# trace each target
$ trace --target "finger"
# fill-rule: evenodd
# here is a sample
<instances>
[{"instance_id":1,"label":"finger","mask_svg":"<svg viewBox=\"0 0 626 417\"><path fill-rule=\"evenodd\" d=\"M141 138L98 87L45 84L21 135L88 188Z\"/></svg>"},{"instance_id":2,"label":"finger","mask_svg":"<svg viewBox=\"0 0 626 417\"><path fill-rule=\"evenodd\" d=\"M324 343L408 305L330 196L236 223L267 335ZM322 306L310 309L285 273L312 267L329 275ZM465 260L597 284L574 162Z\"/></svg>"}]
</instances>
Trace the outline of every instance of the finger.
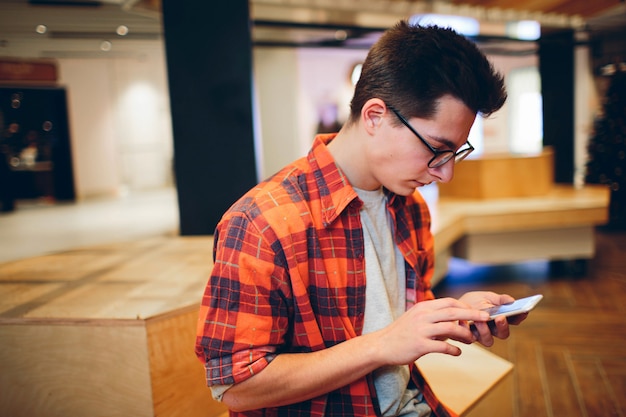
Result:
<instances>
[{"instance_id":1,"label":"finger","mask_svg":"<svg viewBox=\"0 0 626 417\"><path fill-rule=\"evenodd\" d=\"M452 307L447 307L432 312L431 316L432 322L444 322L449 321L460 322L485 321L489 320L489 314L484 311L463 307L464 308Z\"/></svg>"},{"instance_id":2,"label":"finger","mask_svg":"<svg viewBox=\"0 0 626 417\"><path fill-rule=\"evenodd\" d=\"M472 333L475 341L478 341L480 337L480 335L476 326L473 322L470 326L470 330Z\"/></svg>"},{"instance_id":3,"label":"finger","mask_svg":"<svg viewBox=\"0 0 626 417\"><path fill-rule=\"evenodd\" d=\"M475 305L474 307L481 309L487 308L492 306L506 304L514 302L515 300L513 297L507 294L500 294L493 292L487 291L485 292L481 292L482 298L479 304Z\"/></svg>"},{"instance_id":4,"label":"finger","mask_svg":"<svg viewBox=\"0 0 626 417\"><path fill-rule=\"evenodd\" d=\"M503 317L499 317L495 319L494 318L495 326L495 331L492 331L492 334L497 337L501 339L505 339L509 337L510 333L509 326L507 318Z\"/></svg>"},{"instance_id":5,"label":"finger","mask_svg":"<svg viewBox=\"0 0 626 417\"><path fill-rule=\"evenodd\" d=\"M458 323L458 325L463 327L468 328L470 327L470 323L472 323L472 322L465 320L459 320Z\"/></svg>"},{"instance_id":6,"label":"finger","mask_svg":"<svg viewBox=\"0 0 626 417\"><path fill-rule=\"evenodd\" d=\"M433 310L448 308L472 308L468 304L451 297L443 297L445 298L440 298L424 302L418 303L414 306L422 306L426 307L427 306Z\"/></svg>"},{"instance_id":7,"label":"finger","mask_svg":"<svg viewBox=\"0 0 626 417\"><path fill-rule=\"evenodd\" d=\"M453 356L460 356L462 352L462 351L459 347L446 342L442 342L445 344L445 351L441 353L447 354Z\"/></svg>"},{"instance_id":8,"label":"finger","mask_svg":"<svg viewBox=\"0 0 626 417\"><path fill-rule=\"evenodd\" d=\"M450 339L458 341L462 343L469 344L473 343L475 339L473 334L469 327L461 326L454 322L441 322L432 325L429 329L429 336L431 339L442 340Z\"/></svg>"},{"instance_id":9,"label":"finger","mask_svg":"<svg viewBox=\"0 0 626 417\"><path fill-rule=\"evenodd\" d=\"M463 321L459 321L458 325L467 329L472 333L473 341L474 342L478 340L479 335L476 326L473 322Z\"/></svg>"},{"instance_id":10,"label":"finger","mask_svg":"<svg viewBox=\"0 0 626 417\"><path fill-rule=\"evenodd\" d=\"M529 313L521 313L507 318L508 323L512 325L518 325L527 318Z\"/></svg>"},{"instance_id":11,"label":"finger","mask_svg":"<svg viewBox=\"0 0 626 417\"><path fill-rule=\"evenodd\" d=\"M507 294L500 294L499 297L498 303L495 304L507 304L511 303L515 301L515 298Z\"/></svg>"},{"instance_id":12,"label":"finger","mask_svg":"<svg viewBox=\"0 0 626 417\"><path fill-rule=\"evenodd\" d=\"M454 356L459 356L462 352L460 348L445 341L440 341L432 341L428 346L428 352L433 353L440 353L449 355Z\"/></svg>"},{"instance_id":13,"label":"finger","mask_svg":"<svg viewBox=\"0 0 626 417\"><path fill-rule=\"evenodd\" d=\"M494 339L492 334L492 330L489 323L491 323L491 326L494 326L493 320L488 322L475 322L476 334L476 338L478 342L488 347L494 345Z\"/></svg>"}]
</instances>

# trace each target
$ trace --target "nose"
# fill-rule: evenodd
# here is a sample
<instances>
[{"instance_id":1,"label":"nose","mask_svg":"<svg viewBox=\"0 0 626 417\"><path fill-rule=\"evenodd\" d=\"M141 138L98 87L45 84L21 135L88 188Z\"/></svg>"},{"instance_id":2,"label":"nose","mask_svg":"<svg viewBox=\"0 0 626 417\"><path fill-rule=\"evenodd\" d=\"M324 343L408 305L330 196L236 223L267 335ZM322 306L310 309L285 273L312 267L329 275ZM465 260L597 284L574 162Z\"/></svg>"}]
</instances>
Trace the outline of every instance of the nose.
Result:
<instances>
[{"instance_id":1,"label":"nose","mask_svg":"<svg viewBox=\"0 0 626 417\"><path fill-rule=\"evenodd\" d=\"M430 168L431 172L437 179L436 181L442 183L446 183L450 182L453 178L454 174L454 160L452 159L440 167L434 168Z\"/></svg>"}]
</instances>

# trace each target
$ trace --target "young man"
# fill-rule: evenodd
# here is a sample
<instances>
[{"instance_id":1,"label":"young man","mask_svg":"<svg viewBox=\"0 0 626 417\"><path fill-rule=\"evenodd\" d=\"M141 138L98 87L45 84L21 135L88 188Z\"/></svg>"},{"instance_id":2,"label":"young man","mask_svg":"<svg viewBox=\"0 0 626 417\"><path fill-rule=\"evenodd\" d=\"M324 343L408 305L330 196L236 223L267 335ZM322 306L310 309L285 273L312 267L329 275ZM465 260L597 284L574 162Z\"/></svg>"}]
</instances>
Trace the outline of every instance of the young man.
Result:
<instances>
[{"instance_id":1,"label":"young man","mask_svg":"<svg viewBox=\"0 0 626 417\"><path fill-rule=\"evenodd\" d=\"M455 164L474 150L466 140L476 115L488 115L502 107L506 97L502 79L475 45L450 29L419 27L402 22L386 32L368 54L352 100L350 119L339 133L317 136L310 153L248 192L226 212L215 232L215 265L203 296L195 351L205 365L208 383L215 398L224 402L234 415L337 416L445 416L454 415L437 400L413 363L420 357L433 351L459 356L460 350L445 340L491 345L494 337L507 338L509 330L506 319L498 319L490 330L487 314L478 309L513 301L512 297L488 292L471 292L458 299L434 299L430 286L434 265L429 211L416 188L437 181L451 181ZM471 320L477 325L474 333L469 328Z\"/></svg>"}]
</instances>

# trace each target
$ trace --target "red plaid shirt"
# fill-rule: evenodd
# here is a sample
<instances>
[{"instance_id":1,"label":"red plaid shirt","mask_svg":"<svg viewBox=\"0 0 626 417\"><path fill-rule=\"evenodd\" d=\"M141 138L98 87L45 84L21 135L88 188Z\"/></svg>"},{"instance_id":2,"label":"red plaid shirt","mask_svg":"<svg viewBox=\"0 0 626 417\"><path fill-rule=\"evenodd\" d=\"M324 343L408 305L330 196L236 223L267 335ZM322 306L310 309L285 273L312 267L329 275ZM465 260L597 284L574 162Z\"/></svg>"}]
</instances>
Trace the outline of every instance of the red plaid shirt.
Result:
<instances>
[{"instance_id":1,"label":"red plaid shirt","mask_svg":"<svg viewBox=\"0 0 626 417\"><path fill-rule=\"evenodd\" d=\"M215 232L214 265L201 305L195 353L205 363L208 386L239 383L261 371L281 352L310 352L324 349L358 336L362 333L365 305L365 275L364 242L359 210L362 204L347 179L338 168L325 146L335 135L319 135L310 153L254 188L231 207L220 222ZM429 283L434 267L433 239L430 230L430 216L423 198L417 192L409 198L388 193L388 205L395 227L395 240L405 258L408 306L420 301L433 298ZM311 400L283 407L231 414L250 416L353 416L380 415L372 377L368 376L342 388ZM415 366L412 366L412 380L421 391L437 417L452 415L435 397Z\"/></svg>"}]
</instances>

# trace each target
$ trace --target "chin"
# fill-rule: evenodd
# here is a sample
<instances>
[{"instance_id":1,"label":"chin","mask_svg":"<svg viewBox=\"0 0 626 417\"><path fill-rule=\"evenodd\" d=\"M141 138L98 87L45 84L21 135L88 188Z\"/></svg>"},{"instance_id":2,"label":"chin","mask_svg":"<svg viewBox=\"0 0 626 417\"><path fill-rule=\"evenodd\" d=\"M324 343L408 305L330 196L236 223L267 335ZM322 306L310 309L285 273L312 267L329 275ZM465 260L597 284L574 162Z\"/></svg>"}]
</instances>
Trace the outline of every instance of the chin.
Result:
<instances>
[{"instance_id":1,"label":"chin","mask_svg":"<svg viewBox=\"0 0 626 417\"><path fill-rule=\"evenodd\" d=\"M399 189L394 190L390 190L392 191L396 194L402 196L409 196L416 192L416 191L418 187L417 186L415 187L403 187Z\"/></svg>"}]
</instances>

